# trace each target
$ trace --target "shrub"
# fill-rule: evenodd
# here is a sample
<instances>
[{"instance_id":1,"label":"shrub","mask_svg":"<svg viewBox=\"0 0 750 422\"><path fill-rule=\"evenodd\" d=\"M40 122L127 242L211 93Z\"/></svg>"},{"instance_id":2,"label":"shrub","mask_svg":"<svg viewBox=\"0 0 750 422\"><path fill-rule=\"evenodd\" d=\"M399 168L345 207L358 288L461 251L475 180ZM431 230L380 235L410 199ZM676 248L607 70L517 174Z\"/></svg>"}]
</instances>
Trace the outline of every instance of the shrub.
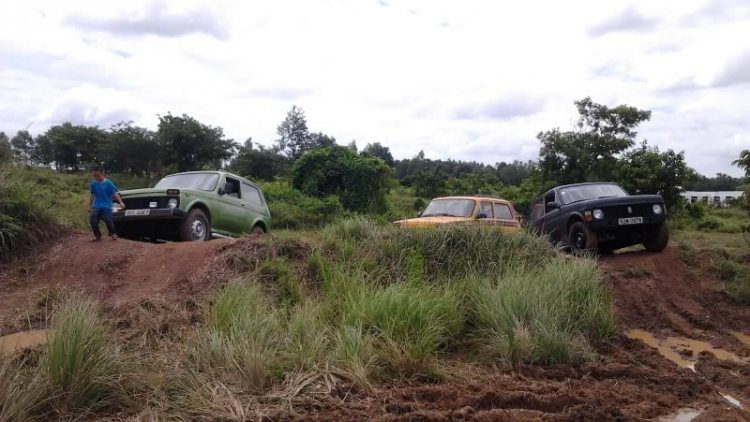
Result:
<instances>
[{"instance_id":1,"label":"shrub","mask_svg":"<svg viewBox=\"0 0 750 422\"><path fill-rule=\"evenodd\" d=\"M36 188L31 181L26 179L27 171L19 165L10 168L0 169L0 262L10 260L14 255L27 252L36 245L62 233L62 228L54 219L48 210L50 205L45 203L47 196ZM38 195L31 194L36 191Z\"/></svg>"},{"instance_id":2,"label":"shrub","mask_svg":"<svg viewBox=\"0 0 750 422\"><path fill-rule=\"evenodd\" d=\"M387 210L387 200L386 196L390 190L393 170L380 159L369 155L358 155L355 151L343 146L334 145L328 147L311 150L296 161L292 169L292 186L308 195L321 198L332 195L338 196L345 209L365 213L379 213Z\"/></svg>"},{"instance_id":3,"label":"shrub","mask_svg":"<svg viewBox=\"0 0 750 422\"><path fill-rule=\"evenodd\" d=\"M260 183L268 202L272 217L272 223L275 228L298 229L320 227L344 215L344 209L336 196L330 196L319 198L306 195L282 182Z\"/></svg>"}]
</instances>

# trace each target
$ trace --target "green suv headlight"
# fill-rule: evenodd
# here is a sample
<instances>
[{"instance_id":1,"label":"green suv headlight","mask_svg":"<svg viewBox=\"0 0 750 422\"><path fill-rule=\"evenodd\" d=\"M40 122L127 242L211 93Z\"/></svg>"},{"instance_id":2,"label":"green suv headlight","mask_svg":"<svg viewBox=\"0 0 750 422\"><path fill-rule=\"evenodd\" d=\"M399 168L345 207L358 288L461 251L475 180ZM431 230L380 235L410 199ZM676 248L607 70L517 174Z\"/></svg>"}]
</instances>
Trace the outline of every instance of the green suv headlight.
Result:
<instances>
[{"instance_id":1,"label":"green suv headlight","mask_svg":"<svg viewBox=\"0 0 750 422\"><path fill-rule=\"evenodd\" d=\"M177 198L172 198L168 200L168 206L171 208L175 208L177 207L179 203Z\"/></svg>"}]
</instances>

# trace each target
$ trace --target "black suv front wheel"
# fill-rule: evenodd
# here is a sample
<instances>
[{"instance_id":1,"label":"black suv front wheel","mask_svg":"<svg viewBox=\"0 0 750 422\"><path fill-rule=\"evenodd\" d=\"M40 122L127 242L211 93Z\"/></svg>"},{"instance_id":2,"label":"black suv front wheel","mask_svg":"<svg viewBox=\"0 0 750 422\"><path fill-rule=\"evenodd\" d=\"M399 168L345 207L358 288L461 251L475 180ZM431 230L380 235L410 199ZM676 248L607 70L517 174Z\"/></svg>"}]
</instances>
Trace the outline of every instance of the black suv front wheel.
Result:
<instances>
[{"instance_id":1,"label":"black suv front wheel","mask_svg":"<svg viewBox=\"0 0 750 422\"><path fill-rule=\"evenodd\" d=\"M587 254L593 254L597 252L598 241L597 234L592 231L581 221L577 221L571 225L568 236L571 252L574 255L579 256Z\"/></svg>"},{"instance_id":2,"label":"black suv front wheel","mask_svg":"<svg viewBox=\"0 0 750 422\"><path fill-rule=\"evenodd\" d=\"M211 229L210 222L205 213L199 209L193 209L188 214L186 218L180 223L180 237L182 241L194 241L211 240Z\"/></svg>"},{"instance_id":3,"label":"black suv front wheel","mask_svg":"<svg viewBox=\"0 0 750 422\"><path fill-rule=\"evenodd\" d=\"M654 232L647 240L642 243L645 249L651 252L660 252L666 248L668 244L669 240L669 231L666 223L661 223L657 229Z\"/></svg>"}]
</instances>

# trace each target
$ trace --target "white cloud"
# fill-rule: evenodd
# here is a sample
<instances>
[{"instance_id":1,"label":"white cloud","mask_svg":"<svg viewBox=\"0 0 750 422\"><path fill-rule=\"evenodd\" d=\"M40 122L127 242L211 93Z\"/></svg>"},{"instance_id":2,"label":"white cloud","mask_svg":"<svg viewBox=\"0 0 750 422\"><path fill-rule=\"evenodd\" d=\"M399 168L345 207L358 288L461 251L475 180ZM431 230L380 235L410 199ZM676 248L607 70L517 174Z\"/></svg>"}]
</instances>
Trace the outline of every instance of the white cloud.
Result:
<instances>
[{"instance_id":1,"label":"white cloud","mask_svg":"<svg viewBox=\"0 0 750 422\"><path fill-rule=\"evenodd\" d=\"M41 111L33 120L44 126L49 126L69 122L91 125L95 125L106 128L115 123L123 121L132 121L141 123L143 119L143 112L149 107L138 99L126 93L120 92L110 88L102 88L89 84L85 84L74 88L66 92L49 107Z\"/></svg>"},{"instance_id":2,"label":"white cloud","mask_svg":"<svg viewBox=\"0 0 750 422\"><path fill-rule=\"evenodd\" d=\"M630 31L641 31L653 29L658 24L658 20L654 18L649 18L640 13L633 5L627 7L618 14L607 19L602 22L595 25L590 28L589 32L592 36L597 37L613 32Z\"/></svg>"},{"instance_id":3,"label":"white cloud","mask_svg":"<svg viewBox=\"0 0 750 422\"><path fill-rule=\"evenodd\" d=\"M206 123L224 128L229 137L271 143L276 138L275 129L293 103L305 108L311 130L326 132L345 144L355 138L360 146L377 141L391 148L396 157L411 157L423 149L428 157L494 161L534 158L538 151L537 133L555 127L569 129L576 117L573 102L586 96L610 106L625 103L654 111L653 120L639 129L640 136L663 148L685 149L689 163L703 173L740 173L728 164L746 145L750 127L744 55L750 48L750 16L743 0L614 1L581 0L574 9L567 1L539 0L524 2L421 0L307 0L242 1L222 0L132 0L128 2L31 0L5 3L0 19L0 129L10 133L37 120L30 130L40 132L63 119L105 126L120 118L156 128L156 113L188 114Z\"/></svg>"}]
</instances>

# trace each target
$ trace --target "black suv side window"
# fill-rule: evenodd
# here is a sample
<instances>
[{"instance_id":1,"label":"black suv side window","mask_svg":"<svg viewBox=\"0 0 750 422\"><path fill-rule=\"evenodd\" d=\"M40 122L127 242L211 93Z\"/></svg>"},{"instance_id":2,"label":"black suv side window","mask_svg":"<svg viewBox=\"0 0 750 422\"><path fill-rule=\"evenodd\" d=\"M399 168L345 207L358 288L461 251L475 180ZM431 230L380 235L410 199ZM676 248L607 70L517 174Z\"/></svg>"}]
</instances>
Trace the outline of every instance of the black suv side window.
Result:
<instances>
[{"instance_id":1,"label":"black suv side window","mask_svg":"<svg viewBox=\"0 0 750 422\"><path fill-rule=\"evenodd\" d=\"M241 187L242 189L242 198L247 201L253 204L253 205L262 206L263 202L261 196L260 191L255 187L243 182Z\"/></svg>"},{"instance_id":2,"label":"black suv side window","mask_svg":"<svg viewBox=\"0 0 750 422\"><path fill-rule=\"evenodd\" d=\"M551 202L556 202L556 196L554 191L553 191L544 196L544 203L545 213L548 213L554 210L551 208L547 205Z\"/></svg>"},{"instance_id":3,"label":"black suv side window","mask_svg":"<svg viewBox=\"0 0 750 422\"><path fill-rule=\"evenodd\" d=\"M240 198L240 184L237 180L227 177L225 182L224 191L226 195L231 196L236 198Z\"/></svg>"}]
</instances>

